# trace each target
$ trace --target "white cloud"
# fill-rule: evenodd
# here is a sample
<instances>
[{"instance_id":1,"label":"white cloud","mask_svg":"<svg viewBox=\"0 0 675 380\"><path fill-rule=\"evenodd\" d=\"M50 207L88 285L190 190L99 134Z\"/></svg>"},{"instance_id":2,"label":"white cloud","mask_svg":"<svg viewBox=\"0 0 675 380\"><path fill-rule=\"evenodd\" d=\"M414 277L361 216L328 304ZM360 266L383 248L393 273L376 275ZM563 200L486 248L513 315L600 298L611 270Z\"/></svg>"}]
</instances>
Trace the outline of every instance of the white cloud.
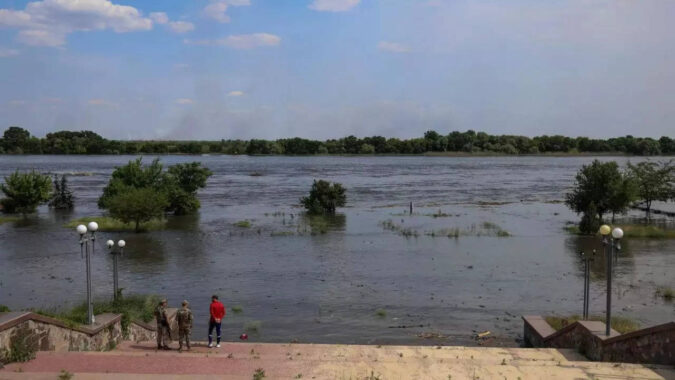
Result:
<instances>
[{"instance_id":1,"label":"white cloud","mask_svg":"<svg viewBox=\"0 0 675 380\"><path fill-rule=\"evenodd\" d=\"M308 7L313 10L318 11L341 12L347 11L353 8L359 4L361 0L314 0Z\"/></svg>"},{"instance_id":2,"label":"white cloud","mask_svg":"<svg viewBox=\"0 0 675 380\"><path fill-rule=\"evenodd\" d=\"M177 104L186 105L193 104L194 102L192 99L188 98L179 98L175 100L176 105Z\"/></svg>"},{"instance_id":3,"label":"white cloud","mask_svg":"<svg viewBox=\"0 0 675 380\"><path fill-rule=\"evenodd\" d=\"M155 23L168 26L169 29L175 33L181 34L189 32L195 29L194 24L189 22L183 21L170 21L169 16L164 12L152 12L149 16Z\"/></svg>"},{"instance_id":4,"label":"white cloud","mask_svg":"<svg viewBox=\"0 0 675 380\"><path fill-rule=\"evenodd\" d=\"M151 12L149 16L155 23L160 24L167 24L169 21L168 15L164 12Z\"/></svg>"},{"instance_id":5,"label":"white cloud","mask_svg":"<svg viewBox=\"0 0 675 380\"><path fill-rule=\"evenodd\" d=\"M379 50L394 53L408 53L411 51L409 47L405 45L399 43L384 41L380 41L377 46Z\"/></svg>"},{"instance_id":6,"label":"white cloud","mask_svg":"<svg viewBox=\"0 0 675 380\"><path fill-rule=\"evenodd\" d=\"M228 96L233 97L239 97L244 95L244 92L242 91L230 91L228 94Z\"/></svg>"},{"instance_id":7,"label":"white cloud","mask_svg":"<svg viewBox=\"0 0 675 380\"><path fill-rule=\"evenodd\" d=\"M179 21L172 21L168 23L169 27L173 32L178 33L180 34L189 32L195 29L194 24L190 23L191 22Z\"/></svg>"},{"instance_id":8,"label":"white cloud","mask_svg":"<svg viewBox=\"0 0 675 380\"><path fill-rule=\"evenodd\" d=\"M118 33L147 30L152 29L153 21L149 18L143 17L140 11L131 6L113 4L110 0L43 0L28 3L24 10L0 9L0 26L21 29L17 38L20 42L31 45L50 46L60 46L65 44L66 36L73 32L111 29Z\"/></svg>"},{"instance_id":9,"label":"white cloud","mask_svg":"<svg viewBox=\"0 0 675 380\"><path fill-rule=\"evenodd\" d=\"M231 20L227 13L227 9L231 6L250 6L250 0L220 0L218 1L214 1L209 4L204 8L203 13L206 17L211 18L221 23L227 23Z\"/></svg>"},{"instance_id":10,"label":"white cloud","mask_svg":"<svg viewBox=\"0 0 675 380\"><path fill-rule=\"evenodd\" d=\"M16 56L19 55L19 51L15 49L4 48L0 47L0 58Z\"/></svg>"},{"instance_id":11,"label":"white cloud","mask_svg":"<svg viewBox=\"0 0 675 380\"><path fill-rule=\"evenodd\" d=\"M259 47L263 47L276 46L280 44L281 38L276 35L265 33L253 33L255 34L231 35L221 39L209 40L184 40L185 44L212 46L225 46L237 49L251 49Z\"/></svg>"}]
</instances>

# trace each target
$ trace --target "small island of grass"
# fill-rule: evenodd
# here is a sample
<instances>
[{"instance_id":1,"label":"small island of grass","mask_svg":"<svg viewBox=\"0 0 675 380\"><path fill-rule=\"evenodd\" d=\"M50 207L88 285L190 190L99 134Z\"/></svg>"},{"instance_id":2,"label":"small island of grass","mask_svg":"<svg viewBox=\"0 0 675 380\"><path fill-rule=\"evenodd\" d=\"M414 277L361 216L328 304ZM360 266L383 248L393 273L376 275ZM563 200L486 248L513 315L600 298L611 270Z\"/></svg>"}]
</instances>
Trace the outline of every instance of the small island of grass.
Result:
<instances>
[{"instance_id":1,"label":"small island of grass","mask_svg":"<svg viewBox=\"0 0 675 380\"><path fill-rule=\"evenodd\" d=\"M90 222L96 222L99 226L99 231L108 232L132 232L136 231L136 225L132 222L126 223L108 216L100 216L96 217L85 217L72 220L66 223L64 227L70 228L74 228L81 224L87 225ZM151 231L166 229L166 219L153 219L140 225L140 231Z\"/></svg>"}]
</instances>

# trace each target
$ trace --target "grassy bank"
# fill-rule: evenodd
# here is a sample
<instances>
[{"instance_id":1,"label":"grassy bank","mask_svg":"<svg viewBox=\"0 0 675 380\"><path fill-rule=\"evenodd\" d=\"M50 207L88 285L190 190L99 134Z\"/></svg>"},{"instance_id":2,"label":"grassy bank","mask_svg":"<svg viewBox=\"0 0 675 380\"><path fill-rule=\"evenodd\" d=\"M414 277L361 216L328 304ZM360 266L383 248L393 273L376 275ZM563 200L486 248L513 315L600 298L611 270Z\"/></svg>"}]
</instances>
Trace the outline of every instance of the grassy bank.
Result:
<instances>
[{"instance_id":1,"label":"grassy bank","mask_svg":"<svg viewBox=\"0 0 675 380\"><path fill-rule=\"evenodd\" d=\"M13 222L19 220L19 217L11 216L0 216L0 225L5 224L3 223Z\"/></svg>"},{"instance_id":2,"label":"grassy bank","mask_svg":"<svg viewBox=\"0 0 675 380\"><path fill-rule=\"evenodd\" d=\"M663 239L675 239L675 230L671 229L666 229L653 225L630 224L628 225L620 225L614 227L620 227L624 232L624 238L640 238ZM580 232L578 225L569 225L564 227L565 231L572 234L579 235L586 235Z\"/></svg>"},{"instance_id":3,"label":"grassy bank","mask_svg":"<svg viewBox=\"0 0 675 380\"><path fill-rule=\"evenodd\" d=\"M99 224L99 231L108 232L135 232L135 227L133 223L125 223L119 220L105 216L99 216L97 217L84 217L69 221L65 226L68 228L75 228L81 224L87 225L91 220ZM141 224L141 230L146 231L161 230L166 228L166 220L153 219L151 221Z\"/></svg>"},{"instance_id":4,"label":"grassy bank","mask_svg":"<svg viewBox=\"0 0 675 380\"><path fill-rule=\"evenodd\" d=\"M611 320L611 328L622 334L638 330L640 326L636 321L629 318L619 317L613 317ZM545 317L546 322L554 329L559 330L566 326L582 319L580 315L574 315L566 317L549 316ZM588 320L595 321L605 322L605 317L603 316L590 316Z\"/></svg>"},{"instance_id":5,"label":"grassy bank","mask_svg":"<svg viewBox=\"0 0 675 380\"><path fill-rule=\"evenodd\" d=\"M154 318L153 313L159 301L159 297L150 295L131 295L122 297L119 301L115 302L111 300L101 300L95 301L93 307L95 315L106 313L122 314L122 329L125 333L128 331L129 323L133 320L139 320L145 322L149 322ZM57 319L73 327L87 323L87 310L86 301L70 309L66 310L34 310L34 312Z\"/></svg>"}]
</instances>

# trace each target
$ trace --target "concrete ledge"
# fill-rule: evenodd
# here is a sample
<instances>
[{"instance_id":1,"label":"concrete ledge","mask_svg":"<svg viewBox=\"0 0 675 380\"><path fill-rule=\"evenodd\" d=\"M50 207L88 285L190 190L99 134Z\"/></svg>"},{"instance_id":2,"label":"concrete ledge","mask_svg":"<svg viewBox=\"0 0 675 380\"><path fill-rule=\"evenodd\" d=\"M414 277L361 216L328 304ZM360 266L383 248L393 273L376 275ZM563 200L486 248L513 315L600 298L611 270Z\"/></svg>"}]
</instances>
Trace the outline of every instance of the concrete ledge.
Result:
<instances>
[{"instance_id":1,"label":"concrete ledge","mask_svg":"<svg viewBox=\"0 0 675 380\"><path fill-rule=\"evenodd\" d=\"M105 328L118 322L121 321L122 315L107 313L95 316L96 323L93 325L70 325L60 320L32 312L11 312L7 313L0 313L0 332L4 331L29 320L48 324L80 332L89 335L95 335ZM10 314L6 316L5 314Z\"/></svg>"},{"instance_id":2,"label":"concrete ledge","mask_svg":"<svg viewBox=\"0 0 675 380\"><path fill-rule=\"evenodd\" d=\"M534 347L571 348L576 350L592 360L603 361L615 361L671 365L675 364L675 321L622 335L611 328L609 337L605 335L605 323L597 321L577 321L556 331L540 316L523 316L524 326L524 339L526 343Z\"/></svg>"}]
</instances>

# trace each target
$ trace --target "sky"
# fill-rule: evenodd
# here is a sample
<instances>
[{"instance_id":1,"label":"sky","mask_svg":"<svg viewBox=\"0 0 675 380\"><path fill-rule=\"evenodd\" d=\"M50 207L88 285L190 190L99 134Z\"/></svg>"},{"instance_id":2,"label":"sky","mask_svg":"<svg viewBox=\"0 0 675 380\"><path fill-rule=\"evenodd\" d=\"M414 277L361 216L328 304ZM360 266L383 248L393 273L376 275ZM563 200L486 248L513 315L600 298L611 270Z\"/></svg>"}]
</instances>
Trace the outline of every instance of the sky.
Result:
<instances>
[{"instance_id":1,"label":"sky","mask_svg":"<svg viewBox=\"0 0 675 380\"><path fill-rule=\"evenodd\" d=\"M418 137L431 128L441 133L470 129L496 134L589 136L590 137L675 135L675 1L667 0L161 0L1 0L0 5L0 130L17 124L38 137L57 130L91 130L111 139L233 139L301 137L323 139L355 136Z\"/></svg>"}]
</instances>

